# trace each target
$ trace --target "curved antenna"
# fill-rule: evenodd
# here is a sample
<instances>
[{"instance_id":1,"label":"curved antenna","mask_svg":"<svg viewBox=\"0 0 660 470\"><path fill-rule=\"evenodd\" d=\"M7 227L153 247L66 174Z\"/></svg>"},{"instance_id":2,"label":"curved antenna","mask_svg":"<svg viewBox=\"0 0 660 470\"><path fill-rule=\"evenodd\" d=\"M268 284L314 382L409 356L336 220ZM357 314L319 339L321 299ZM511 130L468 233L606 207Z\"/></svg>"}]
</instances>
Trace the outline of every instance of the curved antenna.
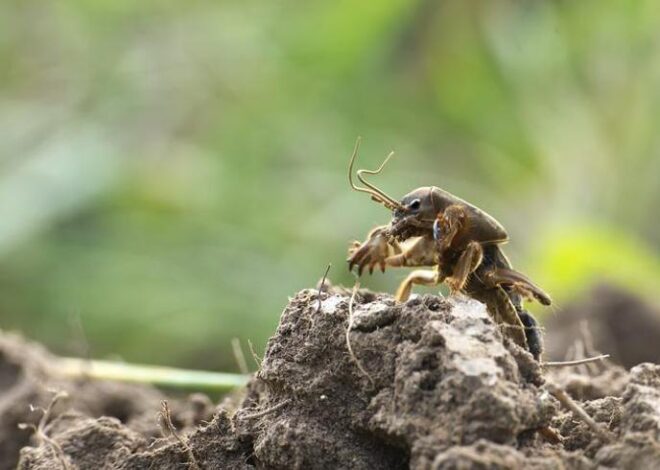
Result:
<instances>
[{"instance_id":1,"label":"curved antenna","mask_svg":"<svg viewBox=\"0 0 660 470\"><path fill-rule=\"evenodd\" d=\"M356 172L358 180L366 187L360 187L354 184L352 176L354 163L358 153L361 141L361 137L358 137L349 165L348 177L349 183L354 190L370 194L374 200L384 205L391 210L402 207L400 203L372 184L365 180L363 174L377 175L381 172L389 160L394 155L394 151L390 153L379 167L375 170L371 170L361 169Z\"/></svg>"},{"instance_id":2,"label":"curved antenna","mask_svg":"<svg viewBox=\"0 0 660 470\"><path fill-rule=\"evenodd\" d=\"M361 169L356 172L358 180L364 185L371 190L385 201L392 205L396 207L400 206L399 202L395 200L374 185L370 183L364 179L363 174L376 175L380 173L389 160L394 154L393 150L386 158L377 170L371 170Z\"/></svg>"}]
</instances>

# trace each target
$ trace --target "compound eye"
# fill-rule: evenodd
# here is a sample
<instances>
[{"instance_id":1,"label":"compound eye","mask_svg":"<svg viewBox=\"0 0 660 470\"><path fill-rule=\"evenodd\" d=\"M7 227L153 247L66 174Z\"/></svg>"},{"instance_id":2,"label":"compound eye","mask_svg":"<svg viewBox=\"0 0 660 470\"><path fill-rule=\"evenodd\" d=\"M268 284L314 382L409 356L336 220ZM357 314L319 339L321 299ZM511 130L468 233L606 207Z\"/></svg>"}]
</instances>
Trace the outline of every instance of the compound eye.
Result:
<instances>
[{"instance_id":1,"label":"compound eye","mask_svg":"<svg viewBox=\"0 0 660 470\"><path fill-rule=\"evenodd\" d=\"M421 203L420 199L415 199L409 203L408 207L412 210L419 210Z\"/></svg>"}]
</instances>

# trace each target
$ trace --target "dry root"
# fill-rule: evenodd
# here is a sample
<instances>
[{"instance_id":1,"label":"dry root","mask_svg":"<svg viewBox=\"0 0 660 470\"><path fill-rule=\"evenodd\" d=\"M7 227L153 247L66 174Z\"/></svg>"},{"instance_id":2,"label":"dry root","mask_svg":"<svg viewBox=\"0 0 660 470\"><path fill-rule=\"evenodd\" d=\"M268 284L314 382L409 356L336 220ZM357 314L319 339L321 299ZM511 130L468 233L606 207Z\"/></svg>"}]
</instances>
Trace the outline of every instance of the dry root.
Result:
<instances>
[{"instance_id":1,"label":"dry root","mask_svg":"<svg viewBox=\"0 0 660 470\"><path fill-rule=\"evenodd\" d=\"M553 382L547 381L545 387L551 395L555 397L560 403L572 412L577 417L586 423L589 427L603 442L608 443L613 442L613 435L593 420L583 408L579 405L559 386Z\"/></svg>"},{"instance_id":2,"label":"dry root","mask_svg":"<svg viewBox=\"0 0 660 470\"><path fill-rule=\"evenodd\" d=\"M281 402L273 406L256 413L242 415L241 418L248 419L253 419L262 417L270 413L278 410L289 404L291 401L290 399L286 399Z\"/></svg>"},{"instance_id":3,"label":"dry root","mask_svg":"<svg viewBox=\"0 0 660 470\"><path fill-rule=\"evenodd\" d=\"M64 470L70 470L72 468L60 445L46 434L45 428L49 421L54 407L58 401L69 396L65 391L57 391L48 405L45 409L30 405L30 410L34 412L38 410L42 412L42 416L37 426L32 424L22 423L18 425L19 429L32 429L38 445L45 445L53 452L56 458Z\"/></svg>"},{"instance_id":4,"label":"dry root","mask_svg":"<svg viewBox=\"0 0 660 470\"><path fill-rule=\"evenodd\" d=\"M231 341L232 350L238 367L241 374L247 375L250 373L248 368L246 359L241 346L239 338L233 337Z\"/></svg>"},{"instance_id":5,"label":"dry root","mask_svg":"<svg viewBox=\"0 0 660 470\"><path fill-rule=\"evenodd\" d=\"M164 435L167 436L167 433L175 438L183 448L186 453L191 468L198 470L202 470L191 448L188 444L178 433L172 422L170 409L167 401L163 400L161 403L161 410L159 413L159 424Z\"/></svg>"},{"instance_id":6,"label":"dry root","mask_svg":"<svg viewBox=\"0 0 660 470\"><path fill-rule=\"evenodd\" d=\"M254 361L257 366L257 369L261 369L262 358L260 358L256 352L253 344L251 340L249 338L247 341L250 352Z\"/></svg>"},{"instance_id":7,"label":"dry root","mask_svg":"<svg viewBox=\"0 0 660 470\"><path fill-rule=\"evenodd\" d=\"M557 367L574 366L588 364L595 362L604 360L610 357L609 354L603 354L601 355L577 360L565 361L557 361L543 362L541 367Z\"/></svg>"},{"instance_id":8,"label":"dry root","mask_svg":"<svg viewBox=\"0 0 660 470\"><path fill-rule=\"evenodd\" d=\"M349 313L348 320L348 324L346 330L346 343L349 354L352 359L355 363L358 368L369 380L373 386L375 382L371 376L362 365L354 353L351 345L350 338L350 332L352 328L353 322L353 306L355 298L359 288L359 282L356 282L350 299L348 309Z\"/></svg>"}]
</instances>

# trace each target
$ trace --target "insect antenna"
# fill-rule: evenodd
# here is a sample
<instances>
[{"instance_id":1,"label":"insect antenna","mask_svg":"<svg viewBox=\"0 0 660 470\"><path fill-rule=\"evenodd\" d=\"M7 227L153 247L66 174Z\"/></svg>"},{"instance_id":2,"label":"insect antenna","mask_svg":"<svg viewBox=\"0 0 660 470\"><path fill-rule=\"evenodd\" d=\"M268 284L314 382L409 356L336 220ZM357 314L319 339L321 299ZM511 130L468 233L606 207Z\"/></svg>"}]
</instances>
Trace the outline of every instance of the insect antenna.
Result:
<instances>
[{"instance_id":1,"label":"insect antenna","mask_svg":"<svg viewBox=\"0 0 660 470\"><path fill-rule=\"evenodd\" d=\"M402 208L401 204L371 183L365 180L364 174L376 175L381 172L389 160L394 154L394 152L390 152L380 166L375 170L358 169L356 172L358 180L366 187L360 187L354 184L352 175L354 164L358 153L361 141L361 137L358 137L354 149L349 165L348 175L349 183L354 190L370 194L373 200L382 204L390 210Z\"/></svg>"}]
</instances>

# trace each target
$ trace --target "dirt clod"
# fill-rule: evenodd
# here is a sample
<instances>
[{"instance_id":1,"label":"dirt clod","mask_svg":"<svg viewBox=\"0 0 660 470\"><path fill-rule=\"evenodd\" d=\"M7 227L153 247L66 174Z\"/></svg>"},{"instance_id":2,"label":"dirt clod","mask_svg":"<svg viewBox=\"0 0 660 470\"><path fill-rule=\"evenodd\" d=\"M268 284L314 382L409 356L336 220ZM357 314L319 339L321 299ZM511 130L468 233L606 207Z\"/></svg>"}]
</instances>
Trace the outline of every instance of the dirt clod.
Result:
<instances>
[{"instance_id":1,"label":"dirt clod","mask_svg":"<svg viewBox=\"0 0 660 470\"><path fill-rule=\"evenodd\" d=\"M248 386L243 400L235 411L219 410L211 421L196 428L180 428L180 438L153 439L153 435L131 424L132 419L98 418L86 411L61 413L44 430L58 444L74 468L185 468L191 466L191 454L199 468L324 469L575 468L658 468L660 464L660 365L642 364L620 375L618 394L594 397L594 392L574 397L594 420L614 437L610 443L601 442L591 429L566 410L544 389L542 371L528 353L505 339L480 303L463 299L445 300L435 296L417 297L397 306L389 296L359 291L354 302L350 338L354 359L346 346L350 292L329 287L322 292L319 309L319 290L304 290L294 297L284 311L276 334L270 339L260 370ZM22 448L20 469L59 468L51 452L44 445ZM23 365L16 361L16 369L0 361L0 383L22 375ZM547 441L553 428L563 436L563 444ZM159 400L150 410L155 427ZM592 374L612 374L608 366ZM356 357L368 376L356 366Z\"/></svg>"}]
</instances>

